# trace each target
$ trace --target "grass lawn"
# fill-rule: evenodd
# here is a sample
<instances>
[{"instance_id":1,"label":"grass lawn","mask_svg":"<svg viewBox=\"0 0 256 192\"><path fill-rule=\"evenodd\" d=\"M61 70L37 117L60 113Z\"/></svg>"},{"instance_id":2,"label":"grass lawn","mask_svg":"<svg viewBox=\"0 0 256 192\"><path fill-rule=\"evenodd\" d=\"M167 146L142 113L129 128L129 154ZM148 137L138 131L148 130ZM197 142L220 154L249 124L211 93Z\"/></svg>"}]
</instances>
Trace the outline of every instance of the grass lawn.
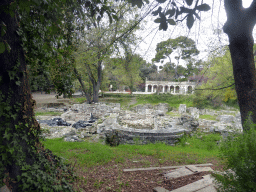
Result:
<instances>
[{"instance_id":1,"label":"grass lawn","mask_svg":"<svg viewBox=\"0 0 256 192\"><path fill-rule=\"evenodd\" d=\"M211 120L215 120L216 121L217 116L207 115L200 115L199 118L202 119Z\"/></svg>"},{"instance_id":2,"label":"grass lawn","mask_svg":"<svg viewBox=\"0 0 256 192\"><path fill-rule=\"evenodd\" d=\"M36 113L35 111L35 116L58 116L62 114L64 112L60 112L46 111L42 111L44 112L37 111Z\"/></svg>"},{"instance_id":3,"label":"grass lawn","mask_svg":"<svg viewBox=\"0 0 256 192\"><path fill-rule=\"evenodd\" d=\"M193 136L183 136L175 146L169 146L162 143L143 145L120 145L116 147L112 147L98 143L93 143L88 141L80 142L64 142L62 138L48 139L42 141L46 148L50 149L53 153L66 159L67 163L75 164L75 172L79 177L75 184L77 190L86 191L101 190L99 189L106 190L111 182L112 189L120 188L113 191L121 191L126 189L127 185L120 186L117 180L104 181L103 173L109 174L117 171L120 178L125 178L129 180L127 176L121 169L141 167L170 166L175 165L198 164L214 162L222 163L218 158L219 149L217 143L222 137L218 134L211 134L197 133ZM102 176L96 173L97 170L102 170Z\"/></svg>"},{"instance_id":4,"label":"grass lawn","mask_svg":"<svg viewBox=\"0 0 256 192\"><path fill-rule=\"evenodd\" d=\"M151 95L137 95L136 97L137 103L133 106L141 104L150 104L155 105L161 103L168 103L171 108L179 109L178 108L181 103L182 104L186 104L188 108L193 106L192 98L193 100L193 95L179 95L163 94L155 95L157 94L153 94Z\"/></svg>"}]
</instances>

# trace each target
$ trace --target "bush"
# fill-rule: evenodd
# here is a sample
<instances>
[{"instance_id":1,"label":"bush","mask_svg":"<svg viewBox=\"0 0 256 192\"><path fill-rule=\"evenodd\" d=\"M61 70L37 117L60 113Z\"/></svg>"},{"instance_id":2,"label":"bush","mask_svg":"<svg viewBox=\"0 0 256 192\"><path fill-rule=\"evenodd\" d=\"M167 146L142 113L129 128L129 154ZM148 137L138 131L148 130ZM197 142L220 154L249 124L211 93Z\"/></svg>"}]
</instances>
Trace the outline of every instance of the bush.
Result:
<instances>
[{"instance_id":1,"label":"bush","mask_svg":"<svg viewBox=\"0 0 256 192\"><path fill-rule=\"evenodd\" d=\"M105 141L106 144L112 146L118 146L120 141L118 134L118 131L117 130L113 130L111 131L107 131L109 132L105 133L106 138Z\"/></svg>"},{"instance_id":2,"label":"bush","mask_svg":"<svg viewBox=\"0 0 256 192\"><path fill-rule=\"evenodd\" d=\"M193 105L198 108L201 109L206 108L210 106L211 106L211 105L210 101L201 95L200 93L196 92L194 97L193 100Z\"/></svg>"},{"instance_id":3,"label":"bush","mask_svg":"<svg viewBox=\"0 0 256 192\"><path fill-rule=\"evenodd\" d=\"M217 174L213 174L217 181L220 186L219 191L235 191L239 192L250 191L256 191L256 139L255 141L256 135L255 124L250 127L250 130L241 135L235 134L228 136L225 140L221 142L220 147L220 157L226 161L226 170L230 169L232 171L227 171L224 175Z\"/></svg>"},{"instance_id":4,"label":"bush","mask_svg":"<svg viewBox=\"0 0 256 192\"><path fill-rule=\"evenodd\" d=\"M189 138L191 138L190 134L185 132L184 131L184 135L182 137L178 138L178 143L175 144L177 145L181 145L179 146L185 147L187 144L187 140L188 142Z\"/></svg>"}]
</instances>

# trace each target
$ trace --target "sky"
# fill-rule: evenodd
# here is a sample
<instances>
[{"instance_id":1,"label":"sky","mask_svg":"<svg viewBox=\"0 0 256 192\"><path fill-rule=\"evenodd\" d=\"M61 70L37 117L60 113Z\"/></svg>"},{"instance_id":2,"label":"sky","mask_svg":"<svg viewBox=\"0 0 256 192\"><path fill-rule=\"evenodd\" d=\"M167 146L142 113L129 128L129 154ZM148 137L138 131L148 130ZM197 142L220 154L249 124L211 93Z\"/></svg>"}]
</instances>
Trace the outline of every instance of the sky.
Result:
<instances>
[{"instance_id":1,"label":"sky","mask_svg":"<svg viewBox=\"0 0 256 192\"><path fill-rule=\"evenodd\" d=\"M135 52L141 55L146 61L151 63L151 61L155 56L156 52L155 49L158 42L164 41L170 38L174 39L181 35L186 36L194 40L200 53L197 59L207 60L207 56L209 52L216 48L221 46L228 45L228 36L223 32L222 28L225 23L226 19L226 14L224 8L224 4L223 0L205 0L202 2L209 4L212 9L207 12L201 12L201 21L196 21L190 31L188 29L186 25L186 21L179 23L175 26L170 26L169 24L167 31L158 31L158 24L154 23L154 21L157 17L152 16L152 14L148 15L144 20L145 23L142 24L142 29L135 33L143 39L139 44L135 50ZM253 0L243 0L243 4L244 8L248 8ZM150 5L146 5L141 10L141 15L143 15ZM176 53L172 53L172 62L177 63L177 62L174 58ZM221 34L214 34L214 29L216 32L216 29L220 29ZM157 3L152 1L151 1L151 7ZM256 35L256 31L254 28L254 38L255 39ZM185 63L180 60L180 64L185 65ZM169 60L164 60L163 64L165 64ZM161 63L153 63L159 66ZM163 9L165 5L161 5Z\"/></svg>"}]
</instances>

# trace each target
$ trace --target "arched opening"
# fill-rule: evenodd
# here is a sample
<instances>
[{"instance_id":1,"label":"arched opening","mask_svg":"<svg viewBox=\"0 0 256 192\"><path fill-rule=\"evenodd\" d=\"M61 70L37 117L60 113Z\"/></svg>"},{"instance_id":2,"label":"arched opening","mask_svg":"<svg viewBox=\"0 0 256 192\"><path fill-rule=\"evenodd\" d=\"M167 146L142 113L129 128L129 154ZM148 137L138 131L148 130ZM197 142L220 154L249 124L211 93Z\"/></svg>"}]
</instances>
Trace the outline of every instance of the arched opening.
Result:
<instances>
[{"instance_id":1,"label":"arched opening","mask_svg":"<svg viewBox=\"0 0 256 192\"><path fill-rule=\"evenodd\" d=\"M176 86L175 89L175 93L179 93L180 89L179 86Z\"/></svg>"},{"instance_id":2,"label":"arched opening","mask_svg":"<svg viewBox=\"0 0 256 192\"><path fill-rule=\"evenodd\" d=\"M150 85L148 85L148 92L152 92L152 86Z\"/></svg>"},{"instance_id":3,"label":"arched opening","mask_svg":"<svg viewBox=\"0 0 256 192\"><path fill-rule=\"evenodd\" d=\"M170 86L170 92L173 93L174 93L174 86Z\"/></svg>"},{"instance_id":4,"label":"arched opening","mask_svg":"<svg viewBox=\"0 0 256 192\"><path fill-rule=\"evenodd\" d=\"M188 86L188 93L191 94L192 92L192 86Z\"/></svg>"},{"instance_id":5,"label":"arched opening","mask_svg":"<svg viewBox=\"0 0 256 192\"><path fill-rule=\"evenodd\" d=\"M160 85L158 90L160 91L158 92L163 92L163 87L164 86Z\"/></svg>"},{"instance_id":6,"label":"arched opening","mask_svg":"<svg viewBox=\"0 0 256 192\"><path fill-rule=\"evenodd\" d=\"M157 85L154 85L153 88L153 92L156 92L157 88Z\"/></svg>"},{"instance_id":7,"label":"arched opening","mask_svg":"<svg viewBox=\"0 0 256 192\"><path fill-rule=\"evenodd\" d=\"M167 92L168 90L168 88L167 84L164 88L164 92Z\"/></svg>"}]
</instances>

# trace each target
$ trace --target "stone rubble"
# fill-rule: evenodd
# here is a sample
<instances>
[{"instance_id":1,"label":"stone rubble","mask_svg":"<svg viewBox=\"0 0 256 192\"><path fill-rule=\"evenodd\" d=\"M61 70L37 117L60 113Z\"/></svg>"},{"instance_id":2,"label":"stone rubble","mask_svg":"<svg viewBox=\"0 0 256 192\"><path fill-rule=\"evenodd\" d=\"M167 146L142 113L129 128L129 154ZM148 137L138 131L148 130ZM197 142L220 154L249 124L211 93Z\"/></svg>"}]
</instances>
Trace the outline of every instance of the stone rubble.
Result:
<instances>
[{"instance_id":1,"label":"stone rubble","mask_svg":"<svg viewBox=\"0 0 256 192\"><path fill-rule=\"evenodd\" d=\"M218 111L194 108L192 107L187 108L185 104L181 104L179 108L180 118L165 115L170 109L166 103L153 106L149 104L134 106L131 111L125 110L121 110L120 104L116 103L107 104L103 103L98 103L96 104L75 104L67 109L65 107L65 112L60 116L54 118L57 123L51 126L47 122L53 117L45 116L38 116L37 118L44 132L42 136L49 138L64 137L64 141L82 141L83 138L96 134L98 139L106 139L106 133L114 130L118 130L121 139L120 143L134 144L135 140L139 140L141 144L152 142L162 141L172 145L182 136L184 132L190 132L199 129L205 132L231 132L235 130L241 131L242 129L240 114L235 111L224 110ZM203 114L211 114L217 116L216 121L211 120L199 119L199 115ZM60 109L59 111L64 111L64 109Z\"/></svg>"}]
</instances>

